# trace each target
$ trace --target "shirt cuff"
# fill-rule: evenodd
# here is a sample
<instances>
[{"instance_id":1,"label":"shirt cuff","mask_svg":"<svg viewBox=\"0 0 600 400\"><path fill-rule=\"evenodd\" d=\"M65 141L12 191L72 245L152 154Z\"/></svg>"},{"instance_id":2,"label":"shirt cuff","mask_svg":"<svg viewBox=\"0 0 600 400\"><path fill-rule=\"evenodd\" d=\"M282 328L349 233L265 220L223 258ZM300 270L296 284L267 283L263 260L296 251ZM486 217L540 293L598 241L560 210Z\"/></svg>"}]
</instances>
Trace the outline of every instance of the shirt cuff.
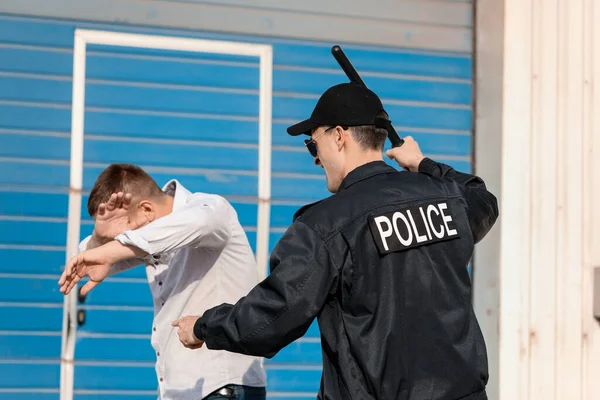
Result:
<instances>
[{"instance_id":1,"label":"shirt cuff","mask_svg":"<svg viewBox=\"0 0 600 400\"><path fill-rule=\"evenodd\" d=\"M124 245L134 246L150 255L154 254L149 243L135 231L127 231L114 238L119 242Z\"/></svg>"}]
</instances>

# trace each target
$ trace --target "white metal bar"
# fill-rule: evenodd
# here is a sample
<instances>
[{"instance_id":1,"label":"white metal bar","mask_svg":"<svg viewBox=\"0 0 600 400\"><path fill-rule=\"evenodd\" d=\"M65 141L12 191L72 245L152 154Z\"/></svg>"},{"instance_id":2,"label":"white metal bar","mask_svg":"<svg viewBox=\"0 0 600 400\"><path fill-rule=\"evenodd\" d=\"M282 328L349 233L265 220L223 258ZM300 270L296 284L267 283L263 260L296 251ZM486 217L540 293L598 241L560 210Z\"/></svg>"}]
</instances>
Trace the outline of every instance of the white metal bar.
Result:
<instances>
[{"instance_id":1,"label":"white metal bar","mask_svg":"<svg viewBox=\"0 0 600 400\"><path fill-rule=\"evenodd\" d=\"M231 55L238 55L259 57L266 51L270 51L271 46L267 45L235 42L176 37L104 31L77 29L78 34L89 44L109 45L114 46L169 50L224 54Z\"/></svg>"},{"instance_id":2,"label":"white metal bar","mask_svg":"<svg viewBox=\"0 0 600 400\"><path fill-rule=\"evenodd\" d=\"M70 180L67 237L66 262L77 253L80 234L81 198L83 163L83 139L85 96L86 43L76 31L74 41L72 103ZM76 335L76 312L77 300L76 289L64 298L61 359L61 371L60 392L61 400L71 400L73 396L74 370L74 354Z\"/></svg>"},{"instance_id":3,"label":"white metal bar","mask_svg":"<svg viewBox=\"0 0 600 400\"><path fill-rule=\"evenodd\" d=\"M259 275L259 279L264 279L267 275L267 267L269 252L270 210L271 188L271 165L272 89L272 48L266 45L261 52L260 59L259 129L259 168L258 191L259 203L257 220L257 241L256 246L257 252L256 256Z\"/></svg>"}]
</instances>

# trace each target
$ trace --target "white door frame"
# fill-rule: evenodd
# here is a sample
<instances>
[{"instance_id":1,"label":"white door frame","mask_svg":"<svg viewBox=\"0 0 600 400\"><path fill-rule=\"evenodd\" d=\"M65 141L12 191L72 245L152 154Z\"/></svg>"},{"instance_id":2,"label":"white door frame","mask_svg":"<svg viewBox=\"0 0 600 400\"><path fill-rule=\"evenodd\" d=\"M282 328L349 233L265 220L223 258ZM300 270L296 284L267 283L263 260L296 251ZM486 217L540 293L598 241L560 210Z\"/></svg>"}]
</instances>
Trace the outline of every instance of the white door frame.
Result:
<instances>
[{"instance_id":1,"label":"white door frame","mask_svg":"<svg viewBox=\"0 0 600 400\"><path fill-rule=\"evenodd\" d=\"M86 50L86 44L92 44L219 54L251 56L259 57L260 66L259 75L259 132L258 203L256 257L259 276L261 280L266 277L269 251L271 160L272 88L272 49L270 45L199 39L105 31L76 29L74 41L71 144L69 201L66 257L67 261L78 252L78 245L80 238L83 162ZM60 400L72 400L74 379L74 357L77 323L76 317L77 299L77 287L64 300L61 359Z\"/></svg>"}]
</instances>

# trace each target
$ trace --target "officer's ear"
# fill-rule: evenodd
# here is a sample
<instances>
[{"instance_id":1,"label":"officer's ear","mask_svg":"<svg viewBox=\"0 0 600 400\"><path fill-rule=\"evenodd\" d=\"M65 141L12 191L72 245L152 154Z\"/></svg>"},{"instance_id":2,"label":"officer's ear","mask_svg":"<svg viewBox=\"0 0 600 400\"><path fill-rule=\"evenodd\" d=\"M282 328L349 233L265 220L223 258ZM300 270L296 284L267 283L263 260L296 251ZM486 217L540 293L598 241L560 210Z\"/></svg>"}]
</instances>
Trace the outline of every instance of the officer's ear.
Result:
<instances>
[{"instance_id":1,"label":"officer's ear","mask_svg":"<svg viewBox=\"0 0 600 400\"><path fill-rule=\"evenodd\" d=\"M335 143L339 151L342 149L348 137L349 131L340 126L337 126L335 130L334 137Z\"/></svg>"}]
</instances>

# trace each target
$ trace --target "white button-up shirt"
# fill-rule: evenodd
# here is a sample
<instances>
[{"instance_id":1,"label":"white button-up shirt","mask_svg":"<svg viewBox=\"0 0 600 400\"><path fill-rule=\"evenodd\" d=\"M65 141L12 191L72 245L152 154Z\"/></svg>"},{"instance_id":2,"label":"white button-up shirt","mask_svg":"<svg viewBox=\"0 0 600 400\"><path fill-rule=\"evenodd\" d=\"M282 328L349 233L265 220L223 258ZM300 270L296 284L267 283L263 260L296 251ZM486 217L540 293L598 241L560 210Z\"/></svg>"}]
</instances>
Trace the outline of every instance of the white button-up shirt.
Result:
<instances>
[{"instance_id":1,"label":"white button-up shirt","mask_svg":"<svg viewBox=\"0 0 600 400\"><path fill-rule=\"evenodd\" d=\"M260 358L222 351L209 350L205 346L197 350L186 349L178 339L177 330L170 323L184 316L203 314L205 310L224 303L235 304L239 298L246 295L258 282L256 262L246 235L238 220L236 211L224 198L217 195L189 192L176 180L171 180L162 190L174 196L173 212L137 230L125 232L115 238L123 244L135 246L149 254L143 259L134 259L116 264L110 269L113 274L145 263L154 304L154 320L151 329L151 343L157 355L156 369L160 400L195 400L200 399L226 384L236 384L252 386L266 386L266 375ZM80 245L80 249L87 248L88 236Z\"/></svg>"}]
</instances>

